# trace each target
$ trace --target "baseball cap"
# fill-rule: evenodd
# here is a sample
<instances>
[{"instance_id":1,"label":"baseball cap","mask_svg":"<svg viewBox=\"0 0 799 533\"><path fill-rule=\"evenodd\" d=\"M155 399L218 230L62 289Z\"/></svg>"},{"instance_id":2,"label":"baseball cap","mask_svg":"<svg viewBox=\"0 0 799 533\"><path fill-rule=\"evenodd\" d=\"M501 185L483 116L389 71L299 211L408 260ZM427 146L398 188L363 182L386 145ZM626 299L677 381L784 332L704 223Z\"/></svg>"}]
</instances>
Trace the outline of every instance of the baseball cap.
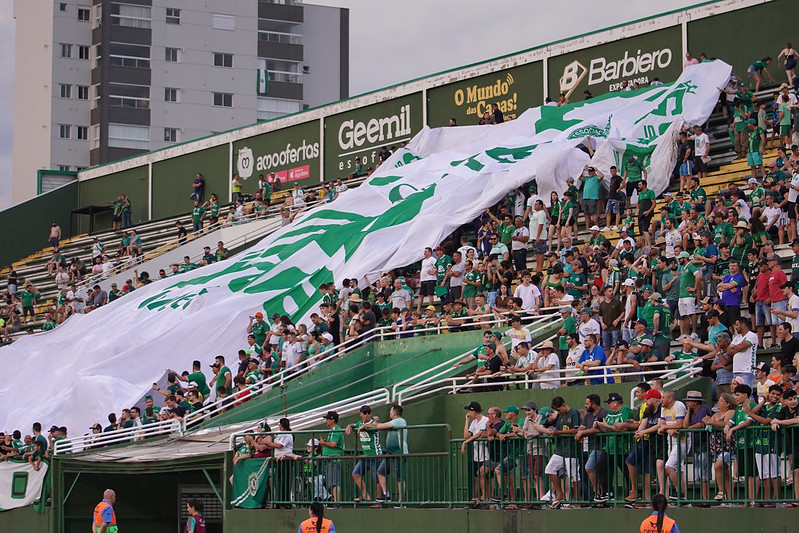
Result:
<instances>
[{"instance_id":1,"label":"baseball cap","mask_svg":"<svg viewBox=\"0 0 799 533\"><path fill-rule=\"evenodd\" d=\"M480 404L475 401L471 401L468 405L464 407L465 410L477 412L482 412L482 408Z\"/></svg>"},{"instance_id":2,"label":"baseball cap","mask_svg":"<svg viewBox=\"0 0 799 533\"><path fill-rule=\"evenodd\" d=\"M496 350L496 344L493 342L489 342L484 345L485 347L490 348L493 350Z\"/></svg>"},{"instance_id":3,"label":"baseball cap","mask_svg":"<svg viewBox=\"0 0 799 533\"><path fill-rule=\"evenodd\" d=\"M755 369L753 370L759 370L768 373L770 370L770 365L764 362L761 362L751 368Z\"/></svg>"},{"instance_id":4,"label":"baseball cap","mask_svg":"<svg viewBox=\"0 0 799 533\"><path fill-rule=\"evenodd\" d=\"M144 398L145 402L147 400L153 400L153 396L151 395L146 395Z\"/></svg>"},{"instance_id":5,"label":"baseball cap","mask_svg":"<svg viewBox=\"0 0 799 533\"><path fill-rule=\"evenodd\" d=\"M335 411L331 410L332 411L328 411L323 417L324 419L335 420L333 421L338 422L339 418L339 414Z\"/></svg>"},{"instance_id":6,"label":"baseball cap","mask_svg":"<svg viewBox=\"0 0 799 533\"><path fill-rule=\"evenodd\" d=\"M651 296L650 298L654 300L658 301L662 300L662 297L660 293L656 292L654 292Z\"/></svg>"},{"instance_id":7,"label":"baseball cap","mask_svg":"<svg viewBox=\"0 0 799 533\"><path fill-rule=\"evenodd\" d=\"M636 320L635 323L640 324L646 327L647 325L648 327L648 323L645 319L641 318Z\"/></svg>"},{"instance_id":8,"label":"baseball cap","mask_svg":"<svg viewBox=\"0 0 799 533\"><path fill-rule=\"evenodd\" d=\"M611 392L608 396L606 403L611 403L609 402L617 401L623 403L623 398L619 393Z\"/></svg>"},{"instance_id":9,"label":"baseball cap","mask_svg":"<svg viewBox=\"0 0 799 533\"><path fill-rule=\"evenodd\" d=\"M262 312L258 312L253 315L257 318L263 318L263 316L264 316Z\"/></svg>"},{"instance_id":10,"label":"baseball cap","mask_svg":"<svg viewBox=\"0 0 799 533\"><path fill-rule=\"evenodd\" d=\"M97 423L96 423L88 429L92 430L96 429L101 430L102 428L101 424Z\"/></svg>"},{"instance_id":11,"label":"baseball cap","mask_svg":"<svg viewBox=\"0 0 799 533\"><path fill-rule=\"evenodd\" d=\"M646 338L642 340L641 340L640 344L644 346L647 346L652 347L653 345L653 341L650 339Z\"/></svg>"},{"instance_id":12,"label":"baseball cap","mask_svg":"<svg viewBox=\"0 0 799 533\"><path fill-rule=\"evenodd\" d=\"M619 340L619 341L615 343L614 347L619 348L624 347L622 348L627 348L629 347L629 343L627 341L623 340Z\"/></svg>"},{"instance_id":13,"label":"baseball cap","mask_svg":"<svg viewBox=\"0 0 799 533\"><path fill-rule=\"evenodd\" d=\"M527 410L531 409L536 410L538 409L537 406L536 402L533 400L529 400L524 404L523 409Z\"/></svg>"},{"instance_id":14,"label":"baseball cap","mask_svg":"<svg viewBox=\"0 0 799 533\"><path fill-rule=\"evenodd\" d=\"M310 446L314 447L319 445L319 439L317 438L311 438L306 444L306 446Z\"/></svg>"},{"instance_id":15,"label":"baseball cap","mask_svg":"<svg viewBox=\"0 0 799 533\"><path fill-rule=\"evenodd\" d=\"M585 307L580 310L580 313L586 313L590 314L591 312L590 308L586 307Z\"/></svg>"},{"instance_id":16,"label":"baseball cap","mask_svg":"<svg viewBox=\"0 0 799 533\"><path fill-rule=\"evenodd\" d=\"M755 178L749 178L748 182L746 183L753 184L758 184L758 180Z\"/></svg>"},{"instance_id":17,"label":"baseball cap","mask_svg":"<svg viewBox=\"0 0 799 533\"><path fill-rule=\"evenodd\" d=\"M670 192L666 191L665 193L664 191L664 198L665 196L672 197L673 197L673 194Z\"/></svg>"},{"instance_id":18,"label":"baseball cap","mask_svg":"<svg viewBox=\"0 0 799 533\"><path fill-rule=\"evenodd\" d=\"M326 332L322 333L321 337L331 342L334 340L332 334L329 333L329 332Z\"/></svg>"},{"instance_id":19,"label":"baseball cap","mask_svg":"<svg viewBox=\"0 0 799 533\"><path fill-rule=\"evenodd\" d=\"M767 260L770 262L772 261L781 262L781 259L779 255L773 254L775 255L771 255Z\"/></svg>"},{"instance_id":20,"label":"baseball cap","mask_svg":"<svg viewBox=\"0 0 799 533\"><path fill-rule=\"evenodd\" d=\"M793 383L799 382L799 375L797 375L790 378L789 378L791 382L795 382Z\"/></svg>"},{"instance_id":21,"label":"baseball cap","mask_svg":"<svg viewBox=\"0 0 799 533\"><path fill-rule=\"evenodd\" d=\"M572 308L568 307L561 307L560 309L560 313L562 314L567 313L565 314L570 314L572 310Z\"/></svg>"},{"instance_id":22,"label":"baseball cap","mask_svg":"<svg viewBox=\"0 0 799 533\"><path fill-rule=\"evenodd\" d=\"M596 225L594 225L589 228L589 231L600 231L600 227Z\"/></svg>"},{"instance_id":23,"label":"baseball cap","mask_svg":"<svg viewBox=\"0 0 799 533\"><path fill-rule=\"evenodd\" d=\"M749 118L747 122L749 124L756 125L757 123L758 122L754 119Z\"/></svg>"},{"instance_id":24,"label":"baseball cap","mask_svg":"<svg viewBox=\"0 0 799 533\"><path fill-rule=\"evenodd\" d=\"M628 231L626 227L623 227L619 229L619 233L623 232L625 233L629 232Z\"/></svg>"},{"instance_id":25,"label":"baseball cap","mask_svg":"<svg viewBox=\"0 0 799 533\"><path fill-rule=\"evenodd\" d=\"M434 311L437 309L432 305L428 305L425 309L427 311L431 310Z\"/></svg>"},{"instance_id":26,"label":"baseball cap","mask_svg":"<svg viewBox=\"0 0 799 533\"><path fill-rule=\"evenodd\" d=\"M193 381L188 383L188 388L198 388L198 384L195 382Z\"/></svg>"},{"instance_id":27,"label":"baseball cap","mask_svg":"<svg viewBox=\"0 0 799 533\"><path fill-rule=\"evenodd\" d=\"M517 414L519 413L519 409L518 406L514 405L510 405L507 407L502 411L503 413L510 412Z\"/></svg>"},{"instance_id":28,"label":"baseball cap","mask_svg":"<svg viewBox=\"0 0 799 533\"><path fill-rule=\"evenodd\" d=\"M689 252L683 251L679 253L677 257L679 259L686 258L690 258Z\"/></svg>"},{"instance_id":29,"label":"baseball cap","mask_svg":"<svg viewBox=\"0 0 799 533\"><path fill-rule=\"evenodd\" d=\"M628 278L623 282L623 286L626 286L631 287L635 285L635 283L633 280L633 279Z\"/></svg>"},{"instance_id":30,"label":"baseball cap","mask_svg":"<svg viewBox=\"0 0 799 533\"><path fill-rule=\"evenodd\" d=\"M371 408L369 405L362 405L360 409L360 413L364 413L364 414L373 412L372 411Z\"/></svg>"},{"instance_id":31,"label":"baseball cap","mask_svg":"<svg viewBox=\"0 0 799 533\"><path fill-rule=\"evenodd\" d=\"M644 395L644 399L661 399L661 393L655 389L651 389Z\"/></svg>"}]
</instances>

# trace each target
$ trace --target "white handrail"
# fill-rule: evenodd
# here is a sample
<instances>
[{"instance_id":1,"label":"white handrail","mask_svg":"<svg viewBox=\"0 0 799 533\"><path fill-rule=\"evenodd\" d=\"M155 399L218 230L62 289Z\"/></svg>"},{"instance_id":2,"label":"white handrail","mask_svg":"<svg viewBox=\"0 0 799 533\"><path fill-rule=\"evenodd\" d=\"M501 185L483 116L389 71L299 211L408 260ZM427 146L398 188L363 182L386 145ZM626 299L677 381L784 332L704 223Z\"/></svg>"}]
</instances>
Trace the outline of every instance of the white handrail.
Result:
<instances>
[{"instance_id":1,"label":"white handrail","mask_svg":"<svg viewBox=\"0 0 799 533\"><path fill-rule=\"evenodd\" d=\"M146 424L111 431L98 434L89 434L77 437L58 440L53 443L53 455L73 453L94 449L109 445L142 440L146 438L173 433L180 433L181 425L179 420L171 419L150 424Z\"/></svg>"}]
</instances>

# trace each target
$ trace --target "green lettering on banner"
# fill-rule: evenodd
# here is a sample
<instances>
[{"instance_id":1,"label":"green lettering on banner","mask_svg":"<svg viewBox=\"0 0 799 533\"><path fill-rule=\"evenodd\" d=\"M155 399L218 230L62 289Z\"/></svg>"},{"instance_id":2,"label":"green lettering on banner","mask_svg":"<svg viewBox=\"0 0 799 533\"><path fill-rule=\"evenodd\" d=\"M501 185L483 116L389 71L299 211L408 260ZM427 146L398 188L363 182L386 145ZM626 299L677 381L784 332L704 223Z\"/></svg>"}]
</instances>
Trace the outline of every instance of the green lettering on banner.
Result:
<instances>
[{"instance_id":1,"label":"green lettering on banner","mask_svg":"<svg viewBox=\"0 0 799 533\"><path fill-rule=\"evenodd\" d=\"M319 284L333 281L333 272L325 267L307 272L295 266L276 271L283 263L295 256L314 256L304 264L316 265L323 264L339 252L344 251L344 261L349 260L367 236L381 230L409 222L421 212L424 202L433 197L436 185L432 184L404 197L399 192L400 185L393 188L389 195L394 204L378 216L368 216L322 208L296 223L295 227L275 239L268 249L246 253L239 259L219 272L175 283L139 304L139 308L145 307L152 311L181 307L185 309L194 299L213 287L221 287L222 278L236 276L225 284L232 293L264 294L263 308L271 313L275 312L293 317L301 316L312 308L321 297L315 289ZM181 290L203 285L199 292ZM319 252L328 258L319 257Z\"/></svg>"}]
</instances>

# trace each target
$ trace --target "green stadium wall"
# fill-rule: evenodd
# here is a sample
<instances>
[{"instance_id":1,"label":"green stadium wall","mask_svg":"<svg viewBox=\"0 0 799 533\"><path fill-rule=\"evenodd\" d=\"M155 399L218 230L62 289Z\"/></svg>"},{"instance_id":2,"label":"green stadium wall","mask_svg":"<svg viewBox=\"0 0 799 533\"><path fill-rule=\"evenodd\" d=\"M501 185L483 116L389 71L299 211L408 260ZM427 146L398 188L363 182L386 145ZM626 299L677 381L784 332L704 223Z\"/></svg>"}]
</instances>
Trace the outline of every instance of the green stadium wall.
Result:
<instances>
[{"instance_id":1,"label":"green stadium wall","mask_svg":"<svg viewBox=\"0 0 799 533\"><path fill-rule=\"evenodd\" d=\"M0 247L0 266L6 266L47 246L51 223L54 219L62 229L62 238L72 237L71 220L71 211L79 206L79 183L75 181L0 212L0 225L3 229L2 245Z\"/></svg>"}]
</instances>

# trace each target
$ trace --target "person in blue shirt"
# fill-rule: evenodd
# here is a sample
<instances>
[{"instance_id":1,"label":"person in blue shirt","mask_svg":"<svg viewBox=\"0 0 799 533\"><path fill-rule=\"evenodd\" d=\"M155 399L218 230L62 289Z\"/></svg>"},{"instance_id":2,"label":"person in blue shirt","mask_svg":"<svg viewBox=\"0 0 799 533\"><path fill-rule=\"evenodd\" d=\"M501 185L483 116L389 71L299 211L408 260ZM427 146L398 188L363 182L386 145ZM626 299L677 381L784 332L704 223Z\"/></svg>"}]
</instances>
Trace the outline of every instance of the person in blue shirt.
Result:
<instances>
[{"instance_id":1,"label":"person in blue shirt","mask_svg":"<svg viewBox=\"0 0 799 533\"><path fill-rule=\"evenodd\" d=\"M597 344L597 339L595 334L589 334L585 336L584 343L585 348L576 366L580 370L582 370L590 376L602 376L606 371L593 369L595 367L606 366L607 357L603 348ZM607 382L604 377L590 379L590 384L595 385L602 384Z\"/></svg>"}]
</instances>

